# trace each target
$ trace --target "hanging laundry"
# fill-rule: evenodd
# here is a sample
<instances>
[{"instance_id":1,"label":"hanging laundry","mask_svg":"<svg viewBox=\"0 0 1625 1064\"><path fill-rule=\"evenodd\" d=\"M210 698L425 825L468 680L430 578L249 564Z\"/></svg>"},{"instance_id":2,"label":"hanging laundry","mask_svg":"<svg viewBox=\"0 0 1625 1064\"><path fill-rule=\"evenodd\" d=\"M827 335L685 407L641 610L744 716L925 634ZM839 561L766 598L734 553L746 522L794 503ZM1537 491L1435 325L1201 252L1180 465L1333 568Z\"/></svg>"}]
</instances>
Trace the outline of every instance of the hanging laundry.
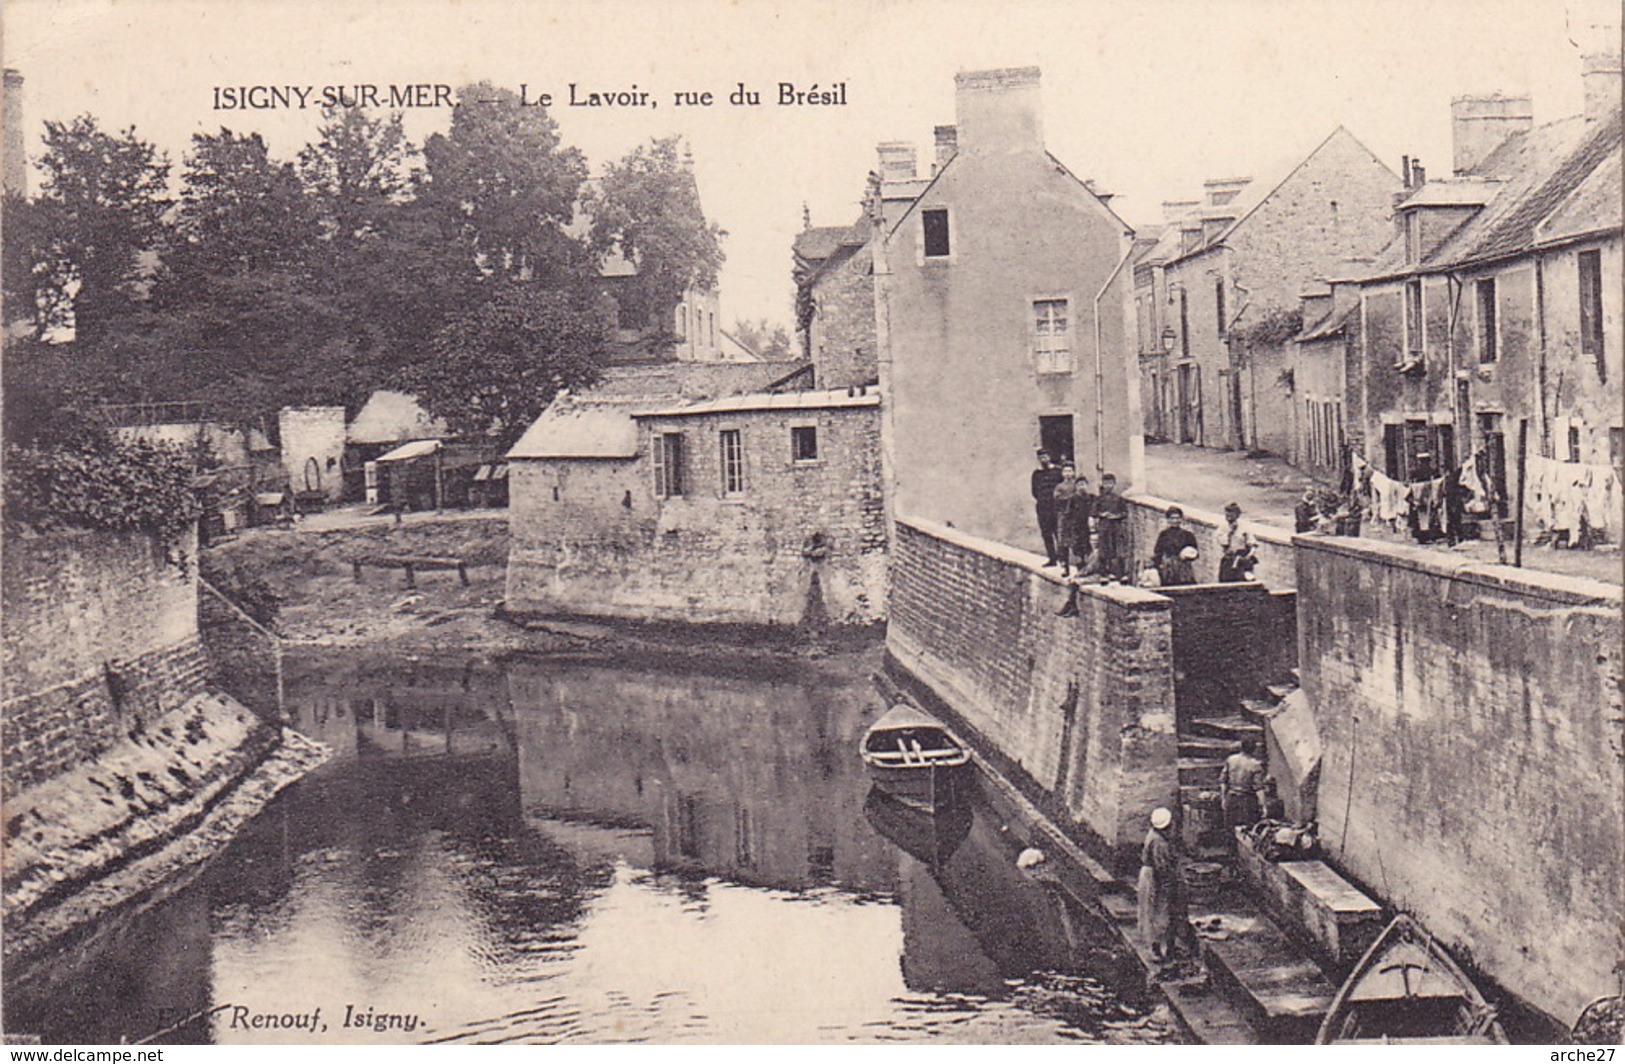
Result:
<instances>
[{"instance_id":1,"label":"hanging laundry","mask_svg":"<svg viewBox=\"0 0 1625 1064\"><path fill-rule=\"evenodd\" d=\"M1372 501L1371 510L1375 519L1387 522L1391 525L1398 520L1407 516L1409 512L1408 496L1405 485L1388 477L1379 471L1373 470L1370 478Z\"/></svg>"}]
</instances>

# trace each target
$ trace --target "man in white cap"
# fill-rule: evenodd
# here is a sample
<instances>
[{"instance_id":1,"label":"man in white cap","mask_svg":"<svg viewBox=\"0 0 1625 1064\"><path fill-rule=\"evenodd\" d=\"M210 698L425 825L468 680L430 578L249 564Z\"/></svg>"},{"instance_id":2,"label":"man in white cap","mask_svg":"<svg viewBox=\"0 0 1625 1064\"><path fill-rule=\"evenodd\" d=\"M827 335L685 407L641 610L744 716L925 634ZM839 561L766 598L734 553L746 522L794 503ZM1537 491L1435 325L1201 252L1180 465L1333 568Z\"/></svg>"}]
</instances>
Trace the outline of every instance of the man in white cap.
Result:
<instances>
[{"instance_id":1,"label":"man in white cap","mask_svg":"<svg viewBox=\"0 0 1625 1064\"><path fill-rule=\"evenodd\" d=\"M1178 851L1172 834L1173 816L1167 808L1160 807L1151 812L1150 827L1142 847L1142 861L1137 888L1139 930L1142 939L1148 943L1153 958L1158 961L1170 961L1188 925L1186 895Z\"/></svg>"}]
</instances>

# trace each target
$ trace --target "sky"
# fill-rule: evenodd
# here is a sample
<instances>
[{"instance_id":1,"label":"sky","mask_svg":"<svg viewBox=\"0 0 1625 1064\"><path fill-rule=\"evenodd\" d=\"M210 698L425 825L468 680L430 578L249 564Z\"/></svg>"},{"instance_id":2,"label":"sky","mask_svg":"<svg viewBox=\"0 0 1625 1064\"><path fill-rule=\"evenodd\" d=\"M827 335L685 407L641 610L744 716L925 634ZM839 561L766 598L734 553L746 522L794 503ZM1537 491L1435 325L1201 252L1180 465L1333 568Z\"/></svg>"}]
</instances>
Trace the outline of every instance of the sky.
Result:
<instances>
[{"instance_id":1,"label":"sky","mask_svg":"<svg viewBox=\"0 0 1625 1064\"><path fill-rule=\"evenodd\" d=\"M132 126L179 163L194 132L261 131L275 157L292 159L319 127L319 107L217 111L216 88L235 86L461 85L481 79L536 97L550 91L563 138L585 151L595 170L652 137L679 133L689 140L706 213L728 233L721 282L722 317L792 321L791 242L802 226L804 204L817 225L852 223L879 141L913 140L929 163L933 125L954 122L953 75L961 70L1034 65L1042 69L1044 128L1049 149L1080 177L1093 178L1131 225L1155 224L1164 199L1195 198L1205 177L1266 175L1303 156L1341 123L1394 168L1409 153L1436 175L1448 172L1450 97L1492 91L1532 94L1537 122L1580 111L1580 51L1618 33L1618 5L1596 0L806 0L155 0L8 0L0 17L0 56L25 77L24 119L29 156L39 153L42 122L90 112L108 129ZM581 99L591 92L648 92L654 108L568 107L570 84ZM779 106L781 81L803 90L845 85L844 106ZM407 129L417 142L449 124L449 108L408 110ZM761 94L760 106L732 106L727 97L740 84ZM713 92L710 107L677 106L676 92Z\"/></svg>"}]
</instances>

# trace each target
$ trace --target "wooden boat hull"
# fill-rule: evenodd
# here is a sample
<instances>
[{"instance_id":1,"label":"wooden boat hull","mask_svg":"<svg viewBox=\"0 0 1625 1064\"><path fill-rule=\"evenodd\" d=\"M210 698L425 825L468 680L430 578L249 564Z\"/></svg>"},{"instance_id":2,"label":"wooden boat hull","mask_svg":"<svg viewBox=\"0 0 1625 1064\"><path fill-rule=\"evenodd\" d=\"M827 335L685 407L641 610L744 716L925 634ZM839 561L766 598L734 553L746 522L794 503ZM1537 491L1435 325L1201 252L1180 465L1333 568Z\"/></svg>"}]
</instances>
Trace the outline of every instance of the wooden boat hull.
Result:
<instances>
[{"instance_id":1,"label":"wooden boat hull","mask_svg":"<svg viewBox=\"0 0 1625 1064\"><path fill-rule=\"evenodd\" d=\"M954 805L962 799L971 758L965 746L936 720L911 706L901 704L892 708L868 729L860 743L860 753L874 785L900 803L928 813Z\"/></svg>"},{"instance_id":2,"label":"wooden boat hull","mask_svg":"<svg viewBox=\"0 0 1625 1064\"><path fill-rule=\"evenodd\" d=\"M1396 917L1366 952L1334 998L1316 1039L1317 1044L1509 1044L1495 1016L1495 1010L1443 949L1416 922L1402 914Z\"/></svg>"}]
</instances>

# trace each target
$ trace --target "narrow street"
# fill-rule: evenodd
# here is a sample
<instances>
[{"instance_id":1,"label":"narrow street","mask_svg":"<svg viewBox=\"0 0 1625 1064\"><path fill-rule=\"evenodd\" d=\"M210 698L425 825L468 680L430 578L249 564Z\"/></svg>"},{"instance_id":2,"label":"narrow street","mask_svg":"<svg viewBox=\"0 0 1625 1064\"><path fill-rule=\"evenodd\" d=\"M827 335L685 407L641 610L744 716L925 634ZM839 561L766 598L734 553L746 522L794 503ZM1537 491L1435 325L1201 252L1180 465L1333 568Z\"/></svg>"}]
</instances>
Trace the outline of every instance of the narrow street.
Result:
<instances>
[{"instance_id":1,"label":"narrow street","mask_svg":"<svg viewBox=\"0 0 1625 1064\"><path fill-rule=\"evenodd\" d=\"M1244 520L1287 531L1293 528L1293 508L1305 488L1320 483L1279 458L1177 444L1148 444L1145 450L1148 493L1218 514L1231 500L1242 505ZM1605 544L1586 550L1559 549L1548 545L1525 542L1523 564L1527 569L1592 579L1618 585L1625 581L1625 560L1616 544ZM1489 564L1512 564L1513 545L1504 544L1504 563L1493 542L1468 541L1449 548L1441 544L1428 547L1460 561ZM1394 532L1369 519L1362 527L1362 536L1381 542L1415 545L1403 527Z\"/></svg>"}]
</instances>

